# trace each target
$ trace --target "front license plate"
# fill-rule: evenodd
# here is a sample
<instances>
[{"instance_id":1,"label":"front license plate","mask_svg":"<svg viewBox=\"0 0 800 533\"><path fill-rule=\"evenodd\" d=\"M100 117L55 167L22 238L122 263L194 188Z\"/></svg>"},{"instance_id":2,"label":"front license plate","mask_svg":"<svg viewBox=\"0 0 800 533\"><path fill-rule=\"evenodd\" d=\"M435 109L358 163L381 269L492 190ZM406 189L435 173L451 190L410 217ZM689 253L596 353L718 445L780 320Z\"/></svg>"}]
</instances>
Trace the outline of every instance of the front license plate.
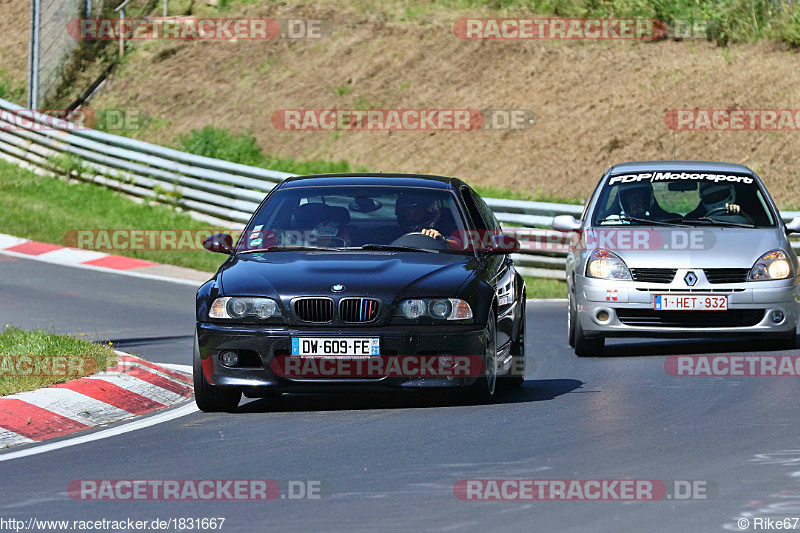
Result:
<instances>
[{"instance_id":1,"label":"front license plate","mask_svg":"<svg viewBox=\"0 0 800 533\"><path fill-rule=\"evenodd\" d=\"M336 358L367 358L380 355L380 347L379 338L353 338L331 337L321 338L299 337L292 339L292 356L307 357Z\"/></svg>"},{"instance_id":2,"label":"front license plate","mask_svg":"<svg viewBox=\"0 0 800 533\"><path fill-rule=\"evenodd\" d=\"M728 310L728 297L726 296L695 294L689 295L671 294L669 295L655 295L654 306L654 310L690 310L711 311Z\"/></svg>"}]
</instances>

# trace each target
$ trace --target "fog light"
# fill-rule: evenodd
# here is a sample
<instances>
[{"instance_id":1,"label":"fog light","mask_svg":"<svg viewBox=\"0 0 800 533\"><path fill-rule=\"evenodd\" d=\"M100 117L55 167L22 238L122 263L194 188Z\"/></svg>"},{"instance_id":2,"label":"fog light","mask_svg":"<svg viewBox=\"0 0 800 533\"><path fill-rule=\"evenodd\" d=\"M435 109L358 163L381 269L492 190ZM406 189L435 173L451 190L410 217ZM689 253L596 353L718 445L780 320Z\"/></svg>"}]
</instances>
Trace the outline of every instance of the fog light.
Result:
<instances>
[{"instance_id":1,"label":"fog light","mask_svg":"<svg viewBox=\"0 0 800 533\"><path fill-rule=\"evenodd\" d=\"M773 310L770 314L771 321L775 324L779 324L784 321L785 317L784 313L780 310Z\"/></svg>"},{"instance_id":2,"label":"fog light","mask_svg":"<svg viewBox=\"0 0 800 533\"><path fill-rule=\"evenodd\" d=\"M227 367L234 367L238 365L239 361L239 357L236 351L225 351L220 354L220 360L223 365Z\"/></svg>"},{"instance_id":3,"label":"fog light","mask_svg":"<svg viewBox=\"0 0 800 533\"><path fill-rule=\"evenodd\" d=\"M605 322L609 320L610 316L608 311L604 310L600 310L596 315L597 319L601 322Z\"/></svg>"}]
</instances>

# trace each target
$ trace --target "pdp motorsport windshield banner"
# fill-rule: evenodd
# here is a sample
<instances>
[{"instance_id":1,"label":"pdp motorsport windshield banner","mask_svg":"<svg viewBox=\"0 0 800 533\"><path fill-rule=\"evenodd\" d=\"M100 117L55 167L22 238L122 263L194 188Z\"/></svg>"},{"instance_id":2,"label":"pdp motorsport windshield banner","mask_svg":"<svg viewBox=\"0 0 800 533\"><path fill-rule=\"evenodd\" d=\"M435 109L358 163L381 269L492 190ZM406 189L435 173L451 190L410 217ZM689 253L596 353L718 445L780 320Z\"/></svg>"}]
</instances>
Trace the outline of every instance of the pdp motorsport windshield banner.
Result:
<instances>
[{"instance_id":1,"label":"pdp motorsport windshield banner","mask_svg":"<svg viewBox=\"0 0 800 533\"><path fill-rule=\"evenodd\" d=\"M686 180L721 182L739 183L750 184L755 180L751 177L740 175L716 174L703 173L671 172L657 172L653 173L643 173L623 175L619 175L611 177L608 183L612 185L619 183L626 183L646 181L653 182L665 181Z\"/></svg>"}]
</instances>

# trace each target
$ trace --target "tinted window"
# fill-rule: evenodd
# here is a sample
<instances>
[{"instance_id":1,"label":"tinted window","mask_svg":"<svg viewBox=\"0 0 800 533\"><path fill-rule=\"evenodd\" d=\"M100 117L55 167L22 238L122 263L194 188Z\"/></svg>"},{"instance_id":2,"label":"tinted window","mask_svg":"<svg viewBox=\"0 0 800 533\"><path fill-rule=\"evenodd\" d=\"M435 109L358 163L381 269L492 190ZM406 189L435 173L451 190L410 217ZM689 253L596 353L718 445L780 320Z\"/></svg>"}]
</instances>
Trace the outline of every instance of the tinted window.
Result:
<instances>
[{"instance_id":1,"label":"tinted window","mask_svg":"<svg viewBox=\"0 0 800 533\"><path fill-rule=\"evenodd\" d=\"M357 248L368 244L391 245L402 236L434 228L445 237L462 234L465 226L457 206L455 195L449 190L404 187L374 186L312 187L280 188L264 203L246 232L241 247L248 249L287 247ZM414 248L426 247L424 235L414 239ZM429 241L430 249L443 250Z\"/></svg>"}]
</instances>

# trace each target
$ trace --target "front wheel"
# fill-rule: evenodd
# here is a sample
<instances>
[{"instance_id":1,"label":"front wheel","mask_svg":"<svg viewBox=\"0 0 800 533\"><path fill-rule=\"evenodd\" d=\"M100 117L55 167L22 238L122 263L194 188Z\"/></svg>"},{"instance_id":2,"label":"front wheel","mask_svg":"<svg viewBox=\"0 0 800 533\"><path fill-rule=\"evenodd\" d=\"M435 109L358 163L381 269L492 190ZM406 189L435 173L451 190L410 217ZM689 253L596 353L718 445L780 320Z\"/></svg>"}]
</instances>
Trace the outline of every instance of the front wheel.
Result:
<instances>
[{"instance_id":1,"label":"front wheel","mask_svg":"<svg viewBox=\"0 0 800 533\"><path fill-rule=\"evenodd\" d=\"M567 318L568 322L568 343L570 347L575 348L575 326L576 318L575 314L572 309L571 301L568 300L568 314Z\"/></svg>"},{"instance_id":2,"label":"front wheel","mask_svg":"<svg viewBox=\"0 0 800 533\"><path fill-rule=\"evenodd\" d=\"M486 341L484 347L485 354L483 359L484 369L475 384L472 385L468 393L469 397L473 402L483 404L493 402L497 381L497 368L496 319L493 312L487 325Z\"/></svg>"},{"instance_id":3,"label":"front wheel","mask_svg":"<svg viewBox=\"0 0 800 533\"><path fill-rule=\"evenodd\" d=\"M575 320L575 335L574 339L575 343L575 352L577 356L582 357L600 356L604 355L604 347L605 341L603 337L593 337L589 338L585 337L583 329L576 315Z\"/></svg>"},{"instance_id":4,"label":"front wheel","mask_svg":"<svg viewBox=\"0 0 800 533\"><path fill-rule=\"evenodd\" d=\"M237 408L241 398L241 391L233 388L227 388L211 385L205 378L202 368L201 360L197 344L197 340L195 337L193 364L193 376L195 400L197 406L201 411L208 412L233 412Z\"/></svg>"},{"instance_id":5,"label":"front wheel","mask_svg":"<svg viewBox=\"0 0 800 533\"><path fill-rule=\"evenodd\" d=\"M499 382L505 389L513 389L521 387L524 382L525 366L526 366L525 355L525 297L523 294L523 300L519 332L511 347L512 360L511 367L506 375L499 378Z\"/></svg>"}]
</instances>

